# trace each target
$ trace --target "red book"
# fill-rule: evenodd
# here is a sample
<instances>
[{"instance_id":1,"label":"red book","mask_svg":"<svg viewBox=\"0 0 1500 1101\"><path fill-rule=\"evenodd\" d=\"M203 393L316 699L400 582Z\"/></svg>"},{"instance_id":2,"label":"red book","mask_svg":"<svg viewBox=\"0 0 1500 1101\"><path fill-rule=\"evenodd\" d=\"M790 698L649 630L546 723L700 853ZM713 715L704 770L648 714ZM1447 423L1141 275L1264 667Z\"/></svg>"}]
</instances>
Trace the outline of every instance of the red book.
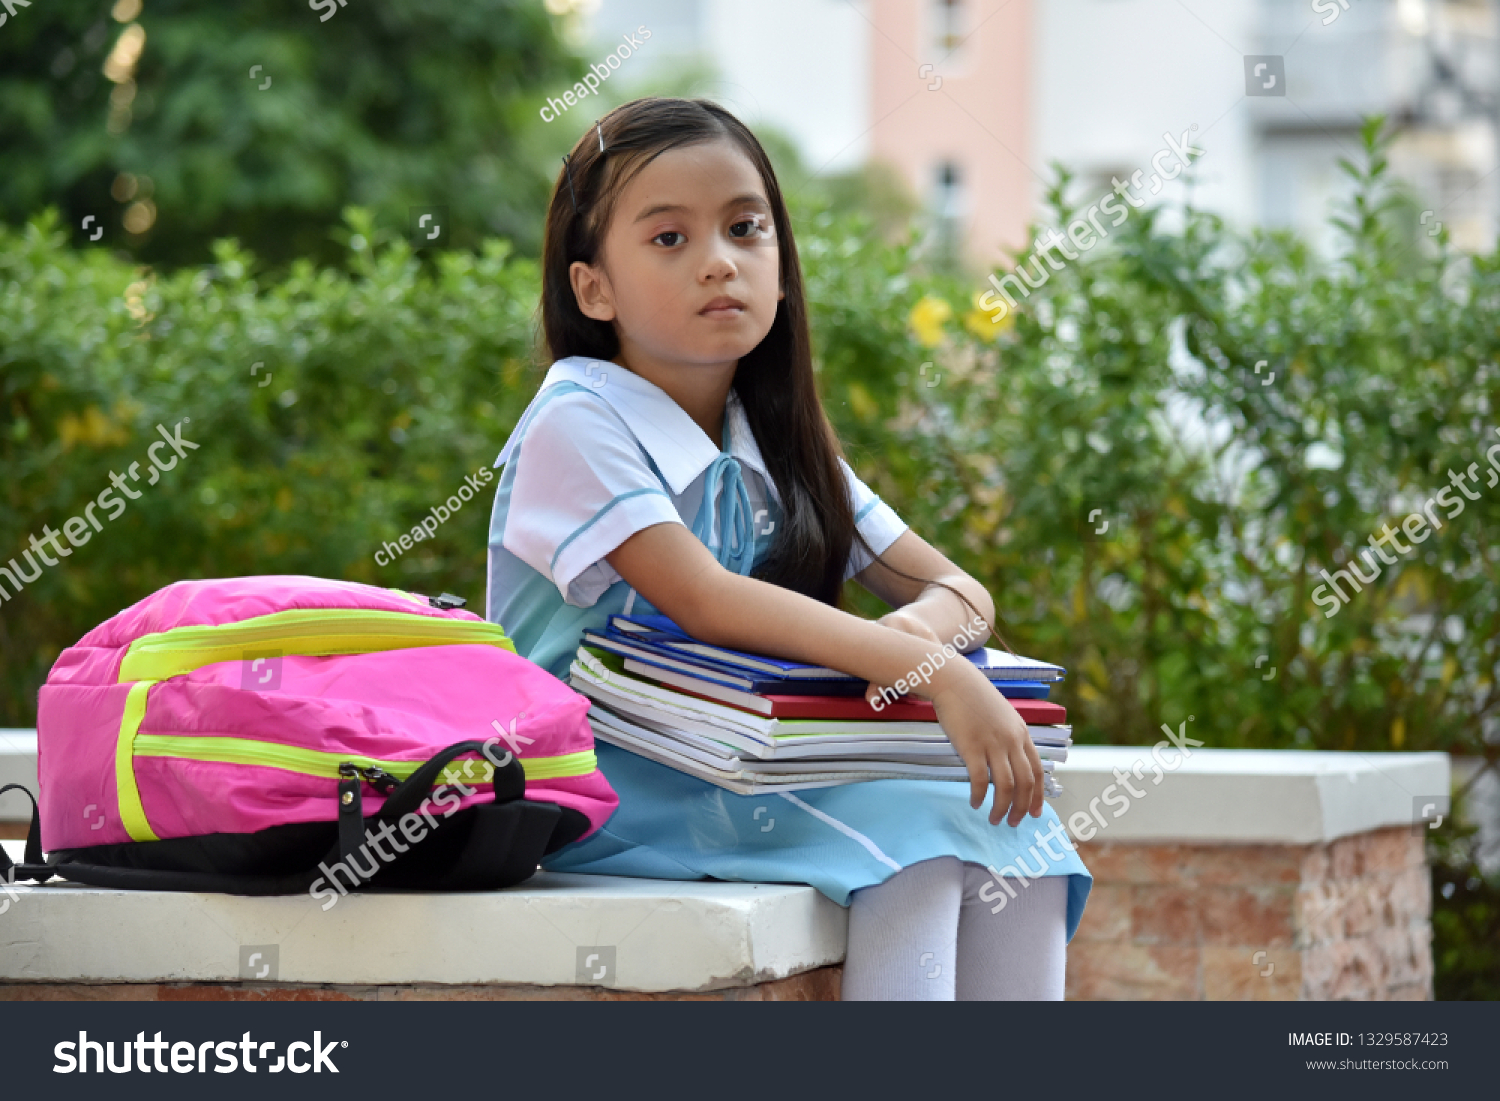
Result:
<instances>
[{"instance_id":1,"label":"red book","mask_svg":"<svg viewBox=\"0 0 1500 1101\"><path fill-rule=\"evenodd\" d=\"M751 693L662 668L627 657L624 661L625 672L695 696L761 715L782 719L833 719L937 722L935 710L930 701L909 695L875 710L862 696L831 696ZM1008 700L1028 725L1056 725L1066 723L1066 709L1061 705L1043 700L1017 698Z\"/></svg>"},{"instance_id":2,"label":"red book","mask_svg":"<svg viewBox=\"0 0 1500 1101\"><path fill-rule=\"evenodd\" d=\"M933 704L929 700L908 698L884 705L878 712L861 696L851 697L805 696L770 694L759 695L757 699L765 701L769 708L743 706L737 702L674 685L689 694L756 713L782 719L839 719L872 721L879 720L936 722L937 718ZM1053 725L1066 723L1066 709L1058 704L1043 700L1011 699L1010 703L1028 725Z\"/></svg>"}]
</instances>

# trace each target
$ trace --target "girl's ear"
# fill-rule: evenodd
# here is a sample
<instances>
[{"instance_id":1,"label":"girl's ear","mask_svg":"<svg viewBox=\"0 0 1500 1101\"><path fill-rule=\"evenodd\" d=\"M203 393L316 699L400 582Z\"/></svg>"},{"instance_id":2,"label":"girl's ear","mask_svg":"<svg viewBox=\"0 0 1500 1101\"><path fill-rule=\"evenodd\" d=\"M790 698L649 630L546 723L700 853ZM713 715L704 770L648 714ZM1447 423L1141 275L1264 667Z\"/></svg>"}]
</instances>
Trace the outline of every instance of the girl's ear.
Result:
<instances>
[{"instance_id":1,"label":"girl's ear","mask_svg":"<svg viewBox=\"0 0 1500 1101\"><path fill-rule=\"evenodd\" d=\"M586 317L606 322L615 320L616 314L608 281L601 268L576 260L570 265L569 272L570 280L579 309Z\"/></svg>"}]
</instances>

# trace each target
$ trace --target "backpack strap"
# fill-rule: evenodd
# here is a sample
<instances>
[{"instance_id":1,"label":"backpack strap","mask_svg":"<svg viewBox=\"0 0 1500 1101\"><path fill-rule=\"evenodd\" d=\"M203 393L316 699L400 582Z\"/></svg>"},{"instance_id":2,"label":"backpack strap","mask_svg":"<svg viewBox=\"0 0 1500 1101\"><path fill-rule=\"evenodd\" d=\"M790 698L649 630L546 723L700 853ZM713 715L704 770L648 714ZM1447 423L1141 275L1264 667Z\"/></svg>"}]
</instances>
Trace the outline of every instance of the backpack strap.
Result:
<instances>
[{"instance_id":1,"label":"backpack strap","mask_svg":"<svg viewBox=\"0 0 1500 1101\"><path fill-rule=\"evenodd\" d=\"M494 766L494 802L503 803L525 797L525 772L520 760L513 753L507 752L503 763L495 762L484 754L485 743L478 741L468 741L453 744L437 753L390 793L378 817L385 819L395 819L413 811L427 795L445 768L456 758L468 753L478 753L489 758Z\"/></svg>"},{"instance_id":2,"label":"backpack strap","mask_svg":"<svg viewBox=\"0 0 1500 1101\"><path fill-rule=\"evenodd\" d=\"M365 844L366 822L363 812L360 773L375 786L385 788L386 800L374 821L396 821L408 813L414 813L431 792L443 771L456 758L469 753L484 753L486 742L466 741L451 745L440 751L423 764L399 785L387 774L378 770L349 768L339 783L339 828L338 859L343 862ZM507 752L504 764L494 763L493 786L494 802L500 804L523 798L525 793L525 770L514 754Z\"/></svg>"},{"instance_id":3,"label":"backpack strap","mask_svg":"<svg viewBox=\"0 0 1500 1101\"><path fill-rule=\"evenodd\" d=\"M40 838L40 824L38 804L31 792L21 784L9 784L0 788L0 795L12 790L22 791L31 803L32 813L21 864L14 863L4 849L0 846L0 878L12 883L17 879L27 879L40 883L51 877L53 871L45 864Z\"/></svg>"}]
</instances>

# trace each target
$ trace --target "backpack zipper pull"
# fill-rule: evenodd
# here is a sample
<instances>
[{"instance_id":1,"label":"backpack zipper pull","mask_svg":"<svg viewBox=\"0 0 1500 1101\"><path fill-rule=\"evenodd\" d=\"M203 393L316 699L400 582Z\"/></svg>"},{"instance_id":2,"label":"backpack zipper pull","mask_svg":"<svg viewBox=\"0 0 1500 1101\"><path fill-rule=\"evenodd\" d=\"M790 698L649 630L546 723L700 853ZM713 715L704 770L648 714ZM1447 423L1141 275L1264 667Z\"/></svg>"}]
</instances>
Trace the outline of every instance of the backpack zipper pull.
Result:
<instances>
[{"instance_id":1,"label":"backpack zipper pull","mask_svg":"<svg viewBox=\"0 0 1500 1101\"><path fill-rule=\"evenodd\" d=\"M359 767L352 762L341 762L338 768L340 779L338 786L338 825L340 856L344 859L360 848L364 838L364 828Z\"/></svg>"},{"instance_id":2,"label":"backpack zipper pull","mask_svg":"<svg viewBox=\"0 0 1500 1101\"><path fill-rule=\"evenodd\" d=\"M364 776L365 780L384 795L389 795L399 784L397 778L377 767L372 766L357 770Z\"/></svg>"}]
</instances>

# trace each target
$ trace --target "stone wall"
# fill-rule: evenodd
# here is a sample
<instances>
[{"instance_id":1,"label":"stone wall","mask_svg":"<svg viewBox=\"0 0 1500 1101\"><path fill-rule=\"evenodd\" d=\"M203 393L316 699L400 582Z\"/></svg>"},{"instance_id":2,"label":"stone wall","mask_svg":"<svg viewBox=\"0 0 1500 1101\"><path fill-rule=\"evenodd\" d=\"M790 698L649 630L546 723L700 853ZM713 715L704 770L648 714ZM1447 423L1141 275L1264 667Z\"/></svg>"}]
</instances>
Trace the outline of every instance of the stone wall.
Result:
<instances>
[{"instance_id":1,"label":"stone wall","mask_svg":"<svg viewBox=\"0 0 1500 1101\"><path fill-rule=\"evenodd\" d=\"M520 984L413 984L361 985L278 983L0 983L0 1002L21 1001L584 1001L839 1001L842 966L830 966L759 984L705 992L677 992L655 993L610 990L589 986L543 986Z\"/></svg>"},{"instance_id":2,"label":"stone wall","mask_svg":"<svg viewBox=\"0 0 1500 1101\"><path fill-rule=\"evenodd\" d=\"M1068 955L1067 997L1079 1000L1163 999L1228 1000L1431 999L1432 991L1430 878L1421 835L1409 828L1394 826L1315 845L1201 845L1101 842L1080 844L1080 853L1095 878L1093 893Z\"/></svg>"}]
</instances>

